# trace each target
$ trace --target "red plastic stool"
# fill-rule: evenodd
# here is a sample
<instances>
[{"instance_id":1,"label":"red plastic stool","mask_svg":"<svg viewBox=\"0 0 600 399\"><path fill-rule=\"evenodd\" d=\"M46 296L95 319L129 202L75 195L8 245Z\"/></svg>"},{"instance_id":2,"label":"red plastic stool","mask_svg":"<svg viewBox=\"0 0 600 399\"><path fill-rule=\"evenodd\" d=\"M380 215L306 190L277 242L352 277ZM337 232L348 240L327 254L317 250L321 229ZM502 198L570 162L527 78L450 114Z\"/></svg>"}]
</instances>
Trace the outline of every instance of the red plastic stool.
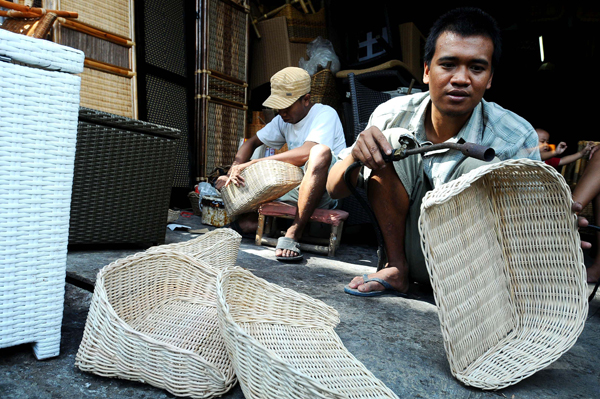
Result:
<instances>
[{"instance_id":1,"label":"red plastic stool","mask_svg":"<svg viewBox=\"0 0 600 399\"><path fill-rule=\"evenodd\" d=\"M311 241L326 245L319 245L300 243L300 249L304 251L313 252L334 256L336 250L340 244L344 221L348 218L349 213L342 210L336 210L316 209L311 216L310 221L323 223L331 225L331 231L329 239L325 239L311 238ZM263 233L268 234L273 226L273 221L278 217L288 219L294 219L297 211L297 207L281 202L270 202L261 205L258 211L259 215L258 224L255 241L256 245L262 245L277 246L277 239L271 238L263 237ZM265 220L266 222L266 231L265 228Z\"/></svg>"}]
</instances>

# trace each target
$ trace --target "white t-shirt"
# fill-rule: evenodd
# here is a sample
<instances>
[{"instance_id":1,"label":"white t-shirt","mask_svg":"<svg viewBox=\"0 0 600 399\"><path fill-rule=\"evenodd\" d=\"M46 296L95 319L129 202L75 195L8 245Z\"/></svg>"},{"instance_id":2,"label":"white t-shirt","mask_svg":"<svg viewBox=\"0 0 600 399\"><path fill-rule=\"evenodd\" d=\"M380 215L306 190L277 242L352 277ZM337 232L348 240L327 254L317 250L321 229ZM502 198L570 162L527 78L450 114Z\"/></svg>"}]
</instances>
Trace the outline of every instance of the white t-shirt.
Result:
<instances>
[{"instance_id":1,"label":"white t-shirt","mask_svg":"<svg viewBox=\"0 0 600 399\"><path fill-rule=\"evenodd\" d=\"M256 133L261 142L268 146L279 150L286 142L290 150L301 146L307 141L309 141L328 146L332 151L335 157L341 151L346 148L345 138L340 120L335 110L330 106L317 103L313 105L309 112L302 120L295 124L287 123L278 115L262 129Z\"/></svg>"}]
</instances>

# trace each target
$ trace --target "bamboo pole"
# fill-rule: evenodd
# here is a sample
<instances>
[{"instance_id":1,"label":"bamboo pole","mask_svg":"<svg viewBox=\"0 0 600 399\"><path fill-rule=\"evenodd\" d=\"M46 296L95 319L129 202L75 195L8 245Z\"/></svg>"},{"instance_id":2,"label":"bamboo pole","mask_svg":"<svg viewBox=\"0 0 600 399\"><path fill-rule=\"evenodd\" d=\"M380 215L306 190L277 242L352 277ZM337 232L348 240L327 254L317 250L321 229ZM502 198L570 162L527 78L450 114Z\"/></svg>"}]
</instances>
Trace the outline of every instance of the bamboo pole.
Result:
<instances>
[{"instance_id":1,"label":"bamboo pole","mask_svg":"<svg viewBox=\"0 0 600 399\"><path fill-rule=\"evenodd\" d=\"M39 17L47 13L53 13L60 17L67 18L78 18L78 13L74 12L54 10L47 10L43 8L38 8L26 6L14 3L4 0L0 0L0 6L14 11L8 11L8 13L15 11L23 13L28 16L21 16L21 18L26 18ZM13 17L18 17L15 15L7 15Z\"/></svg>"},{"instance_id":2,"label":"bamboo pole","mask_svg":"<svg viewBox=\"0 0 600 399\"><path fill-rule=\"evenodd\" d=\"M84 61L84 66L104 72L126 77L131 78L135 76L135 72L131 71L131 70L115 66L98 61L86 58Z\"/></svg>"},{"instance_id":3,"label":"bamboo pole","mask_svg":"<svg viewBox=\"0 0 600 399\"><path fill-rule=\"evenodd\" d=\"M133 47L134 43L133 41L115 35L110 33L99 30L90 26L77 21L73 21L62 18L58 18L59 23L64 27L88 34L92 36L100 38L122 46L129 47Z\"/></svg>"}]
</instances>

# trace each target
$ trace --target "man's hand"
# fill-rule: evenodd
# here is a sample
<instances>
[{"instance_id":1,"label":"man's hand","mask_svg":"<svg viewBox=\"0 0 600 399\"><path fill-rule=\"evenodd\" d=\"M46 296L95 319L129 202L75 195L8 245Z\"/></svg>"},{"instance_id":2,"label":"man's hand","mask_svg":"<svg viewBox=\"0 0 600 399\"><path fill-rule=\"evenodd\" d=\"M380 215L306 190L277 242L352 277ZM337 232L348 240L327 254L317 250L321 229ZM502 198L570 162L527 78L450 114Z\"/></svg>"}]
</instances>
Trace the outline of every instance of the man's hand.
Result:
<instances>
[{"instance_id":1,"label":"man's hand","mask_svg":"<svg viewBox=\"0 0 600 399\"><path fill-rule=\"evenodd\" d=\"M225 187L231 183L235 184L235 186L239 187L245 185L245 179L241 176L241 172L252 163L252 161L239 164L233 164L230 169L228 174L228 178L224 185Z\"/></svg>"},{"instance_id":2,"label":"man's hand","mask_svg":"<svg viewBox=\"0 0 600 399\"><path fill-rule=\"evenodd\" d=\"M220 191L226 184L229 178L230 177L226 175L222 175L217 178L215 182L215 188Z\"/></svg>"},{"instance_id":3,"label":"man's hand","mask_svg":"<svg viewBox=\"0 0 600 399\"><path fill-rule=\"evenodd\" d=\"M582 211L583 208L580 202L573 202L572 205L572 211L577 214ZM589 223L587 219L583 217L579 216L578 217L578 227L581 228L587 227ZM581 241L581 247L584 249L588 249L592 247L591 243L585 241Z\"/></svg>"},{"instance_id":4,"label":"man's hand","mask_svg":"<svg viewBox=\"0 0 600 399\"><path fill-rule=\"evenodd\" d=\"M567 144L564 142L560 142L557 146L555 150L555 155L559 155L563 153L567 148Z\"/></svg>"},{"instance_id":5,"label":"man's hand","mask_svg":"<svg viewBox=\"0 0 600 399\"><path fill-rule=\"evenodd\" d=\"M379 129L379 128L373 126L359 134L351 154L354 159L363 163L367 167L373 170L382 169L386 164L382 156L382 151L388 155L393 152L393 148Z\"/></svg>"},{"instance_id":6,"label":"man's hand","mask_svg":"<svg viewBox=\"0 0 600 399\"><path fill-rule=\"evenodd\" d=\"M589 159L593 159L591 158L595 155L593 154L596 153L600 147L600 145L594 145L591 149L589 155Z\"/></svg>"}]
</instances>

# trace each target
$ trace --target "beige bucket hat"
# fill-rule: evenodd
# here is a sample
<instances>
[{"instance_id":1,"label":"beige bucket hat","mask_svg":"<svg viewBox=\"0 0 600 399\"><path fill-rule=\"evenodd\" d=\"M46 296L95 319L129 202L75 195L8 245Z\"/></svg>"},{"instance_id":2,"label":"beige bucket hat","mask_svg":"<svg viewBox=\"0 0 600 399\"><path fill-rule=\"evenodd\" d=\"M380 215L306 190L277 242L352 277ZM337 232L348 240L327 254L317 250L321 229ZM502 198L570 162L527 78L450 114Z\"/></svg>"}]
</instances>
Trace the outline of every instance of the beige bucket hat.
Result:
<instances>
[{"instance_id":1,"label":"beige bucket hat","mask_svg":"<svg viewBox=\"0 0 600 399\"><path fill-rule=\"evenodd\" d=\"M263 104L266 107L279 110L287 108L302 96L310 92L311 84L311 78L307 71L301 68L295 67L287 67L276 73L270 78L271 88L271 94Z\"/></svg>"}]
</instances>

